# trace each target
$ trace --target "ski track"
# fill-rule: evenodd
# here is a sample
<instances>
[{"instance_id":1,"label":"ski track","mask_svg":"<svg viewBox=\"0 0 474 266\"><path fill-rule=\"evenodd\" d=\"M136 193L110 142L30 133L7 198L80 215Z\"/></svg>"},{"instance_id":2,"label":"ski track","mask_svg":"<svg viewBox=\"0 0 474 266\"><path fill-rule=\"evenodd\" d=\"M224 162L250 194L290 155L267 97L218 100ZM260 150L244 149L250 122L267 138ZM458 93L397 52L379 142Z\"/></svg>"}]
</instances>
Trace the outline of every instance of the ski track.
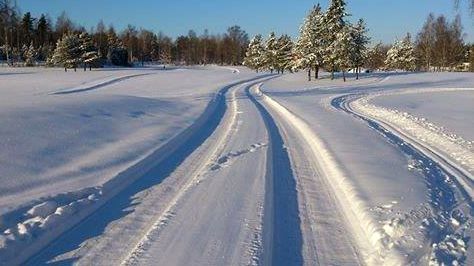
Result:
<instances>
[{"instance_id":1,"label":"ski track","mask_svg":"<svg viewBox=\"0 0 474 266\"><path fill-rule=\"evenodd\" d=\"M430 192L430 211L421 215L425 217L421 229L427 242L422 258L413 251L411 255L408 247L404 247L404 242L398 242L398 249L406 251L407 263L428 263L435 265L442 263L449 265L455 262L462 263L466 258L466 248L470 239L470 215L473 209L472 196L471 192L472 188L470 183L466 184L470 179L460 167L434 152L432 147L427 146L399 129L388 121L377 119L369 113L364 113L359 109L353 109L354 102L365 96L362 94L350 94L332 98L331 105L335 108L345 112L367 123L369 127L381 134L388 142L395 146L410 159L409 168L419 172L424 176ZM397 221L386 228L390 231L400 223L412 223L408 220Z\"/></svg>"},{"instance_id":2,"label":"ski track","mask_svg":"<svg viewBox=\"0 0 474 266\"><path fill-rule=\"evenodd\" d=\"M161 183L195 150L211 135L220 122L226 110L225 95L229 89L245 82L264 77L260 76L246 81L239 81L224 87L219 91L201 116L194 124L171 140L165 145L134 166L122 173L119 178L112 180L104 188L105 194L89 208L83 210L73 218L44 239L29 249L24 250L24 256L14 258L17 263L29 258L26 254L36 254L29 259L26 264L31 265L43 264L49 261L64 262L74 262L79 258L73 254L82 254L81 243L87 240L96 241L107 227L109 223L118 220L130 212L126 210L136 204L134 195L142 193L146 195L152 193L151 188ZM173 186L165 186L162 190L165 195L164 199L172 200L169 194L173 193ZM43 246L51 241L45 240L52 237L57 239L46 247ZM91 248L86 244L85 249Z\"/></svg>"},{"instance_id":3,"label":"ski track","mask_svg":"<svg viewBox=\"0 0 474 266\"><path fill-rule=\"evenodd\" d=\"M93 84L87 84L73 88L62 89L54 92L50 93L50 95L60 95L71 94L89 91L95 90L117 83L126 80L138 77L150 75L154 74L156 73L141 73L139 74L134 74L117 77L107 80L98 82L93 82Z\"/></svg>"},{"instance_id":4,"label":"ski track","mask_svg":"<svg viewBox=\"0 0 474 266\"><path fill-rule=\"evenodd\" d=\"M311 251L316 252L308 260L315 261L321 265L346 263L353 264L366 264L379 265L380 263L399 264L403 261L398 251L388 248L387 237L383 230L368 212L368 208L362 198L357 194L357 190L351 182L340 169L334 159L321 140L315 135L307 124L300 118L268 96L257 91L262 96L264 104L286 124L287 131L293 130L292 134L297 135L292 139L299 139L303 141L300 145L307 147L307 154L292 155L293 159L307 157L315 172L314 176L297 176L298 180L312 178L311 182L316 182L323 187L316 188L317 192L311 190L315 187L304 188L304 180L299 187L304 190L302 198L311 193L315 198L305 199L305 208L309 211L307 215L309 223L305 225L307 230L313 233L312 237L316 247ZM334 224L317 221L318 215L333 217L336 223ZM316 194L329 192L332 196L328 198ZM326 202L316 202L319 196ZM342 253L348 257L336 256ZM335 238L334 234L343 235ZM327 204L331 204L332 208L328 208ZM290 151L295 152L294 147ZM304 169L300 169L300 175ZM342 261L331 261L339 259Z\"/></svg>"}]
</instances>

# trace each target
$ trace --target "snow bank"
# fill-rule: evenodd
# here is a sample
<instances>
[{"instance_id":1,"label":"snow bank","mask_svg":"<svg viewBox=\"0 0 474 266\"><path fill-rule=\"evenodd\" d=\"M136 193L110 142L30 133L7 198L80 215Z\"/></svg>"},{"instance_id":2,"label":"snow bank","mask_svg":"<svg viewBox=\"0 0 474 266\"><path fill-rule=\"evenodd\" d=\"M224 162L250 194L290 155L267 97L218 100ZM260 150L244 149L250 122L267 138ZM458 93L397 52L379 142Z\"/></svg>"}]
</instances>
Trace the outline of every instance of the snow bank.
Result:
<instances>
[{"instance_id":1,"label":"snow bank","mask_svg":"<svg viewBox=\"0 0 474 266\"><path fill-rule=\"evenodd\" d=\"M352 109L367 116L391 125L429 147L435 150L442 158L455 163L459 168L464 170L463 174L469 178L470 182L474 182L474 142L463 138L451 132L443 127L433 123L424 118L417 117L409 113L374 105L370 101L377 97L387 95L387 93L378 93L362 97L350 103ZM474 191L471 185L462 180L460 180L470 197L474 197ZM472 89L446 89L443 91L466 90L474 90ZM396 92L398 93L414 93L413 91L407 92ZM429 92L427 89L423 92ZM439 92L439 89L434 90Z\"/></svg>"},{"instance_id":2,"label":"snow bank","mask_svg":"<svg viewBox=\"0 0 474 266\"><path fill-rule=\"evenodd\" d=\"M16 265L22 263L24 259L34 254L38 249L51 241L71 226L84 218L89 212L91 206L97 205L96 202L102 197L102 191L98 188L94 188L94 193L83 195L79 198L76 197L83 193L66 193L62 199L62 206L57 202L50 200L37 204L27 211L17 223L8 228L2 228L3 232L0 233L0 258L2 258L2 264L5 263ZM90 188L82 192L91 192Z\"/></svg>"}]
</instances>

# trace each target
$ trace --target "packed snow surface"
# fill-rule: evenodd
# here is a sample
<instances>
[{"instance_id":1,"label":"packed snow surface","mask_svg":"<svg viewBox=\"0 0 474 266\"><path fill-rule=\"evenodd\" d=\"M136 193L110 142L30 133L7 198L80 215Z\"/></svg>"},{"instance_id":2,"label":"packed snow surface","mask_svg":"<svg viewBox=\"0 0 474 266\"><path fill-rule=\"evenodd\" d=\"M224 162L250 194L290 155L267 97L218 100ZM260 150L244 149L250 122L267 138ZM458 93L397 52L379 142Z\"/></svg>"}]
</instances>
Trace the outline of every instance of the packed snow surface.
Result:
<instances>
[{"instance_id":1,"label":"packed snow surface","mask_svg":"<svg viewBox=\"0 0 474 266\"><path fill-rule=\"evenodd\" d=\"M0 68L0 90L4 96L0 101L0 264L163 265L342 265L474 265L472 220L473 170L474 75L469 73L366 73L357 81L352 73L344 83L338 73L334 81L324 71L319 79L308 82L305 72L281 75L253 72L241 67L208 67L105 69L87 72L34 68Z\"/></svg>"}]
</instances>

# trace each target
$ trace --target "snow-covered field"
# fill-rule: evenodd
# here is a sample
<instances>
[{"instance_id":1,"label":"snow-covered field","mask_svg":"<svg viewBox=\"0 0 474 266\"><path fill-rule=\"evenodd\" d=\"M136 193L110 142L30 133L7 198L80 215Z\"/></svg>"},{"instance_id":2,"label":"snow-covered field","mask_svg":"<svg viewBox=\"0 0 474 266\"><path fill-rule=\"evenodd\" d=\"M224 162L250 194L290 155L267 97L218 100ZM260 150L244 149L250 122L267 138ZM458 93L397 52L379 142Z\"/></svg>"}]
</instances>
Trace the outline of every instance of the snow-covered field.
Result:
<instances>
[{"instance_id":1,"label":"snow-covered field","mask_svg":"<svg viewBox=\"0 0 474 266\"><path fill-rule=\"evenodd\" d=\"M332 82L324 72L321 80L308 82L304 72L279 76L252 72L243 68L208 67L198 68L152 69L106 69L89 72L64 72L59 69L0 69L0 230L0 263L37 265L45 263L119 265L328 265L357 264L361 265L452 264L474 265L471 228L474 163L474 75L458 73L370 73L345 83L339 78Z\"/></svg>"}]
</instances>

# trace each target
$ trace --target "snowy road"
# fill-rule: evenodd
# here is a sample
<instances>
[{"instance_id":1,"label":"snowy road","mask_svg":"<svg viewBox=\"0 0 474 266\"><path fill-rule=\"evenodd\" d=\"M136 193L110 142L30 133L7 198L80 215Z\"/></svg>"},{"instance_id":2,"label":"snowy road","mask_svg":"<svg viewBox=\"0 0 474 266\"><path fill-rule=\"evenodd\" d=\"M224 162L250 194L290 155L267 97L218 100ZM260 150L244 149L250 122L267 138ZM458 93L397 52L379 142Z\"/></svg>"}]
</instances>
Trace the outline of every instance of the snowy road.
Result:
<instances>
[{"instance_id":1,"label":"snowy road","mask_svg":"<svg viewBox=\"0 0 474 266\"><path fill-rule=\"evenodd\" d=\"M317 87L308 87L301 73L279 76L248 74L237 79L221 80L220 90L209 100L206 88L194 92L190 83L189 89L162 91L170 102L200 101L202 111L189 126L164 142L161 146L101 188L99 198L92 197L100 192L94 190L75 202L59 207L47 202L27 211L40 215L18 225L18 236L31 236L28 226L47 225L52 216L59 221L55 234L41 242L34 242L26 252L34 253L19 259L29 265L51 264L112 265L395 265L439 263L470 265L473 259L471 239L474 235L472 231L472 141L446 133L447 129L429 124L423 119L410 117L374 104L373 96L381 103L387 95L413 95L420 90L427 94L445 90L454 93L458 90L471 98L470 75L461 79L451 73L446 76L384 74L364 75L358 82L346 83L322 79ZM102 78L69 88L44 89L51 96L114 97L119 93L144 94L150 93L140 88L129 91L134 82L151 85L159 77L157 73L123 73L118 76ZM446 105L443 110L470 115L472 106L453 108ZM85 204L84 208L73 217L60 215ZM404 105L402 96L391 101L393 108ZM469 137L470 126L455 125ZM52 212L45 220L40 216Z\"/></svg>"}]
</instances>

